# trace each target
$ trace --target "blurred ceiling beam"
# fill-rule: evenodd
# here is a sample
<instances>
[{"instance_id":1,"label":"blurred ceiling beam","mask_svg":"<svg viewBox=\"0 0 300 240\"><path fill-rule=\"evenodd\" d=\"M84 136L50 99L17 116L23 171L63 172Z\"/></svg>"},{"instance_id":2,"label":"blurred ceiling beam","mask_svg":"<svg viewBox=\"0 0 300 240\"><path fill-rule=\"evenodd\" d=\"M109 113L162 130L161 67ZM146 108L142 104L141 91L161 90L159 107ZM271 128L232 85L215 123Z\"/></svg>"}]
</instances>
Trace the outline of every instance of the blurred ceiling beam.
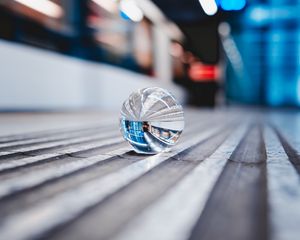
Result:
<instances>
[{"instance_id":1,"label":"blurred ceiling beam","mask_svg":"<svg viewBox=\"0 0 300 240\"><path fill-rule=\"evenodd\" d=\"M63 13L64 13L62 7L57 4L51 1L47 0L14 0L14 1L19 3L36 11L53 18L58 18L62 17Z\"/></svg>"},{"instance_id":2,"label":"blurred ceiling beam","mask_svg":"<svg viewBox=\"0 0 300 240\"><path fill-rule=\"evenodd\" d=\"M149 19L155 24L161 27L168 35L171 39L181 42L184 40L184 35L178 26L173 22L166 18L164 14L152 1L148 0L139 0L135 2L137 3L137 4L143 12L145 16Z\"/></svg>"},{"instance_id":3,"label":"blurred ceiling beam","mask_svg":"<svg viewBox=\"0 0 300 240\"><path fill-rule=\"evenodd\" d=\"M117 6L116 1L112 0L93 0L91 1L95 3L105 10L111 13L116 13L117 10Z\"/></svg>"}]
</instances>

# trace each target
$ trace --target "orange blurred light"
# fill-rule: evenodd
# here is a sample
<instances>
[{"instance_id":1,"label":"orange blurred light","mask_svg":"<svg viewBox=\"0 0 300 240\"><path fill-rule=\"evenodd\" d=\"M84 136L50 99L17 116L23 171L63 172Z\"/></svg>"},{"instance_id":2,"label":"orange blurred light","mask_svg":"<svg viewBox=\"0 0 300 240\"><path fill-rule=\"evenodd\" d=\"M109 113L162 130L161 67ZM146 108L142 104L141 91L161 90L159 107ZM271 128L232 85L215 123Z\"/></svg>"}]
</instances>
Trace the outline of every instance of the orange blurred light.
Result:
<instances>
[{"instance_id":1,"label":"orange blurred light","mask_svg":"<svg viewBox=\"0 0 300 240\"><path fill-rule=\"evenodd\" d=\"M62 17L63 13L63 9L58 5L48 0L13 0L36 11L46 15L50 17L57 18L58 18Z\"/></svg>"}]
</instances>

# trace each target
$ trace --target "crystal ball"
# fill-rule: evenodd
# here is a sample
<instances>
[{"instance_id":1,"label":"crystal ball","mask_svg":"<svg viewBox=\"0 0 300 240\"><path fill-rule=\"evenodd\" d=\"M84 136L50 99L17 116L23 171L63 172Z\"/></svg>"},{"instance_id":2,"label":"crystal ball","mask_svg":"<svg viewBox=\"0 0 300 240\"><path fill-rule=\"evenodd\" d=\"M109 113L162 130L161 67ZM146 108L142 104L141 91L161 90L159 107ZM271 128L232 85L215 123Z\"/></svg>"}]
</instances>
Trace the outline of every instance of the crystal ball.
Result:
<instances>
[{"instance_id":1,"label":"crystal ball","mask_svg":"<svg viewBox=\"0 0 300 240\"><path fill-rule=\"evenodd\" d=\"M120 129L123 136L133 147L136 152L147 154L153 154L161 152L168 151L172 146L176 144L184 128L184 115L182 106L178 102L171 93L164 89L157 87L150 87L148 88L140 89L130 95L128 99L124 102L121 110L120 123Z\"/></svg>"}]
</instances>

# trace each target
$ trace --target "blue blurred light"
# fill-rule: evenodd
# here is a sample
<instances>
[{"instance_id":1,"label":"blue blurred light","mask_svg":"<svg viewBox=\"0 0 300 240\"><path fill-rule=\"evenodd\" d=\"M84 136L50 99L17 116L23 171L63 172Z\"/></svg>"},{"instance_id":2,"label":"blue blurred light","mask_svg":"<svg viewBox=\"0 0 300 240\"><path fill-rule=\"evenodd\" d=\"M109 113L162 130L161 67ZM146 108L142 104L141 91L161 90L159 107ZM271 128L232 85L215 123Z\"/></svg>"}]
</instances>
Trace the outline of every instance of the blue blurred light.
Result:
<instances>
[{"instance_id":1,"label":"blue blurred light","mask_svg":"<svg viewBox=\"0 0 300 240\"><path fill-rule=\"evenodd\" d=\"M120 15L122 19L123 18L125 20L130 20L130 18L122 11L120 11Z\"/></svg>"},{"instance_id":2,"label":"blue blurred light","mask_svg":"<svg viewBox=\"0 0 300 240\"><path fill-rule=\"evenodd\" d=\"M222 9L226 11L236 11L240 10L244 8L246 4L246 0L216 0L216 3L220 6L221 6Z\"/></svg>"},{"instance_id":3,"label":"blue blurred light","mask_svg":"<svg viewBox=\"0 0 300 240\"><path fill-rule=\"evenodd\" d=\"M268 21L271 16L270 11L266 6L260 5L256 5L258 6L251 7L247 13L248 15L249 20L255 23L258 23L263 24Z\"/></svg>"}]
</instances>

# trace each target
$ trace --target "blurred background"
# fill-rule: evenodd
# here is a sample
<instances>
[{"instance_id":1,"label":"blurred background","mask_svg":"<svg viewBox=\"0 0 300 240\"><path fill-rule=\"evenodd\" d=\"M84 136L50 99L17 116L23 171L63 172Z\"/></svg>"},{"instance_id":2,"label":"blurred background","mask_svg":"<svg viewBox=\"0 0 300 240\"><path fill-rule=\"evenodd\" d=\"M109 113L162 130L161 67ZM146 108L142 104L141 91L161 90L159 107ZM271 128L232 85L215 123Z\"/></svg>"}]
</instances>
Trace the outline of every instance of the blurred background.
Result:
<instances>
[{"instance_id":1,"label":"blurred background","mask_svg":"<svg viewBox=\"0 0 300 240\"><path fill-rule=\"evenodd\" d=\"M92 109L120 109L121 104L130 93L136 89L151 86L160 86L170 90L184 104L199 107L215 107L227 105L251 105L279 107L283 106L300 107L300 0L295 0L0 0L0 111L21 111Z\"/></svg>"}]
</instances>

